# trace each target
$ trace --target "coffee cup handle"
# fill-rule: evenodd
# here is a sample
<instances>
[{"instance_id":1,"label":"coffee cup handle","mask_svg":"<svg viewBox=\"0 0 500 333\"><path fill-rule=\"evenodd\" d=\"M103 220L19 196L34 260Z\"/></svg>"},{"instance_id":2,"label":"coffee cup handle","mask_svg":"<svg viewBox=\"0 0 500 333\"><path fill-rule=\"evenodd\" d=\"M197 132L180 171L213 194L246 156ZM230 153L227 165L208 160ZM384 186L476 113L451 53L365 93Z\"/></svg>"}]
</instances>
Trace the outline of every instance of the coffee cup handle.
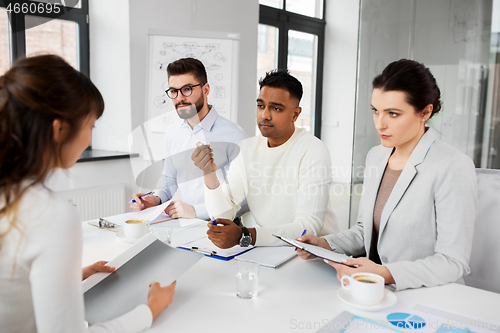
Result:
<instances>
[{"instance_id":1,"label":"coffee cup handle","mask_svg":"<svg viewBox=\"0 0 500 333\"><path fill-rule=\"evenodd\" d=\"M341 280L341 284L342 288L347 290L351 291L351 287L352 279L350 276L346 275L345 275L343 276L342 276ZM349 285L345 285L344 282L346 279L349 280L350 284Z\"/></svg>"}]
</instances>

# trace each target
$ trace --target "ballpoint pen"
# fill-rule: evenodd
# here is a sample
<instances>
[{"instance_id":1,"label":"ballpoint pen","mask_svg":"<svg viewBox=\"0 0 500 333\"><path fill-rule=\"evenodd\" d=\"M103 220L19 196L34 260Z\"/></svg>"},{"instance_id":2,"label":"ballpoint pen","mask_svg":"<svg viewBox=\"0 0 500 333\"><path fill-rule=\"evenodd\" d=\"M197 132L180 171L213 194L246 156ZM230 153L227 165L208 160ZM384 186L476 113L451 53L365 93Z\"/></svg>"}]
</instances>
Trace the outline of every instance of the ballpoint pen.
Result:
<instances>
[{"instance_id":1,"label":"ballpoint pen","mask_svg":"<svg viewBox=\"0 0 500 333\"><path fill-rule=\"evenodd\" d=\"M153 194L153 191L151 191L149 192L144 194L139 197L139 199L141 199L146 196L149 195ZM129 201L129 203L133 203L137 201L135 199L131 199L133 200Z\"/></svg>"},{"instance_id":2,"label":"ballpoint pen","mask_svg":"<svg viewBox=\"0 0 500 333\"><path fill-rule=\"evenodd\" d=\"M301 235L301 237L305 235L306 233L306 229L304 229Z\"/></svg>"},{"instance_id":3,"label":"ballpoint pen","mask_svg":"<svg viewBox=\"0 0 500 333\"><path fill-rule=\"evenodd\" d=\"M212 224L216 226L217 224L216 219L211 216L210 215L210 219L212 223Z\"/></svg>"},{"instance_id":4,"label":"ballpoint pen","mask_svg":"<svg viewBox=\"0 0 500 333\"><path fill-rule=\"evenodd\" d=\"M211 256L216 255L217 252L215 251L204 250L200 249L197 247L191 247L190 250L191 251L207 255Z\"/></svg>"}]
</instances>

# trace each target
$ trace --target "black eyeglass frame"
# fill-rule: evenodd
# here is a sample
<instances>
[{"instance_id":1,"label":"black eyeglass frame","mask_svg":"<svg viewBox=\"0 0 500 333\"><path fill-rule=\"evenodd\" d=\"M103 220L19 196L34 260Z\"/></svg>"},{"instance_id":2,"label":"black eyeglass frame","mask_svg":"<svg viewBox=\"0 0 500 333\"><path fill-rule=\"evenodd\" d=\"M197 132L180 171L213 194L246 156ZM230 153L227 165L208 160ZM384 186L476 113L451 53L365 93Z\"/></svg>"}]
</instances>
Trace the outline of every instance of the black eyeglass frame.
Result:
<instances>
[{"instance_id":1,"label":"black eyeglass frame","mask_svg":"<svg viewBox=\"0 0 500 333\"><path fill-rule=\"evenodd\" d=\"M170 99L174 99L178 97L179 91L184 97L188 97L192 95L194 87L201 86L205 85L207 83L198 83L200 84L193 85L189 84L185 85L180 88L176 89L177 88L170 88L165 91L165 92ZM191 92L190 93L186 95L182 90L188 87L189 87ZM173 97L172 90L175 95Z\"/></svg>"}]
</instances>

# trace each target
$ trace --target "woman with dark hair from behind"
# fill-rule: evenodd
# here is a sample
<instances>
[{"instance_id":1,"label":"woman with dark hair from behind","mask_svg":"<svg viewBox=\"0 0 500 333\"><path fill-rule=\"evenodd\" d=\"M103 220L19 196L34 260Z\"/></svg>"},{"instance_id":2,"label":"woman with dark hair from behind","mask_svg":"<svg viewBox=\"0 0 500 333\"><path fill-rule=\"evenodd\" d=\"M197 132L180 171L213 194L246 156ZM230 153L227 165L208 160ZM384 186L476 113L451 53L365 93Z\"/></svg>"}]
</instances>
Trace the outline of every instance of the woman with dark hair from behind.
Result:
<instances>
[{"instance_id":1,"label":"woman with dark hair from behind","mask_svg":"<svg viewBox=\"0 0 500 333\"><path fill-rule=\"evenodd\" d=\"M152 320L172 302L175 284L163 288L156 282L151 284L146 304L140 305L128 313L111 321L85 328L81 280L99 271L112 272L114 268L106 266L106 262L99 262L81 269L82 238L80 221L76 209L66 200L45 187L46 178L57 168L67 169L74 165L90 142L93 125L104 111L104 102L100 93L90 80L56 55L42 55L18 60L0 79L0 186L0 320L2 333L19 332L139 332L150 327Z\"/></svg>"},{"instance_id":2,"label":"woman with dark hair from behind","mask_svg":"<svg viewBox=\"0 0 500 333\"><path fill-rule=\"evenodd\" d=\"M357 223L347 231L321 238L310 235L303 236L298 240L357 257L366 256L345 261L346 265L327 262L336 269L338 280L344 275L351 275L357 272L370 272L384 276L386 284L392 284L398 290L438 285L454 282L463 282L462 278L470 272L469 265L477 199L475 172L474 164L468 156L439 140L435 131L424 124L441 109L440 91L432 74L423 64L410 60L403 59L390 64L373 81L372 106L374 123L381 139L381 145L371 149L366 158L366 169ZM299 255L304 259L309 259L311 255L299 250Z\"/></svg>"}]
</instances>

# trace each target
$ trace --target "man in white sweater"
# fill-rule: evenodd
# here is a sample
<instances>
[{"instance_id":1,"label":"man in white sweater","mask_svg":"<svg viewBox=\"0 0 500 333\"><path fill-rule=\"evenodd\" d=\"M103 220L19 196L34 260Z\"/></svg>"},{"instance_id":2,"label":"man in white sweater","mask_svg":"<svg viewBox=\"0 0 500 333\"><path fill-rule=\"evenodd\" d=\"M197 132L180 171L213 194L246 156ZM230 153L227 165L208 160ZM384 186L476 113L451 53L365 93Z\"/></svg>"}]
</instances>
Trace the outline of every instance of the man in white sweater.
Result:
<instances>
[{"instance_id":1,"label":"man in white sweater","mask_svg":"<svg viewBox=\"0 0 500 333\"><path fill-rule=\"evenodd\" d=\"M217 226L209 222L208 238L220 248L228 248L238 244L242 246L254 245L261 246L284 245L271 234L277 234L291 238L299 237L304 231L310 234L318 235L322 229L329 196L329 190L331 182L331 162L328 150L324 143L303 129L296 128L294 124L302 110L299 104L303 92L301 83L287 72L280 70L267 73L265 77L259 81L260 91L257 101L257 123L262 135L240 141L240 153L230 166L225 182L221 187L215 171L214 157L210 145L199 144L192 156L194 162L204 173L206 206L210 215L217 218ZM232 221L245 198L258 227L252 228L240 227Z\"/></svg>"}]
</instances>

